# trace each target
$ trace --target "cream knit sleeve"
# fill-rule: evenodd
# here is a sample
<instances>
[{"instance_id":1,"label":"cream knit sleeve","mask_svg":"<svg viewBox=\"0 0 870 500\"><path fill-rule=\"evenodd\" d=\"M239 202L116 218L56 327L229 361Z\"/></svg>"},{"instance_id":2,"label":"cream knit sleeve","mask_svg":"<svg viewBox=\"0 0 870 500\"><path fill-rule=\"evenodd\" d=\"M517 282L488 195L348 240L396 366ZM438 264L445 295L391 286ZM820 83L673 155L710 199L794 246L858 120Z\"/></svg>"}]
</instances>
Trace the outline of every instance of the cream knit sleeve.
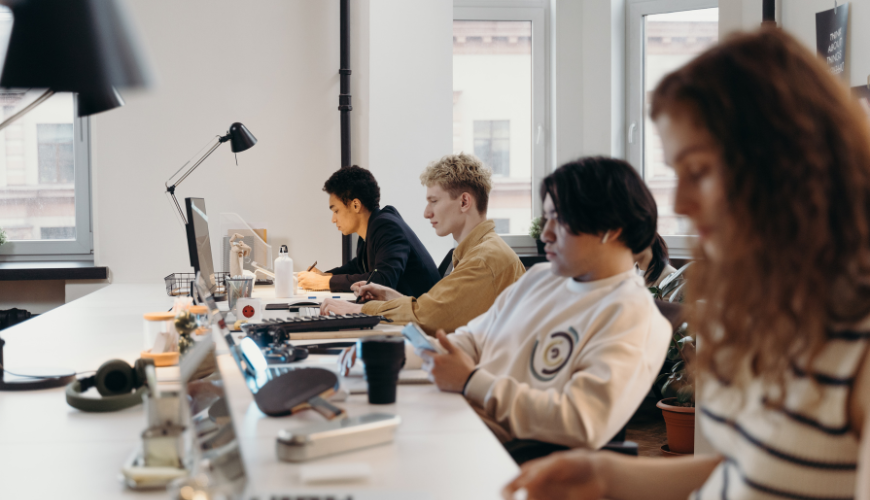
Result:
<instances>
[{"instance_id":1,"label":"cream knit sleeve","mask_svg":"<svg viewBox=\"0 0 870 500\"><path fill-rule=\"evenodd\" d=\"M600 325L572 361L573 376L562 388L536 389L509 376L498 376L481 369L473 375L466 388L465 395L471 402L482 408L487 415L517 439L533 439L575 447L598 449L608 442L627 422L651 387L663 362L670 337L670 325L657 311L651 299L646 304L628 303L614 303L604 309L596 324Z\"/></svg>"}]
</instances>

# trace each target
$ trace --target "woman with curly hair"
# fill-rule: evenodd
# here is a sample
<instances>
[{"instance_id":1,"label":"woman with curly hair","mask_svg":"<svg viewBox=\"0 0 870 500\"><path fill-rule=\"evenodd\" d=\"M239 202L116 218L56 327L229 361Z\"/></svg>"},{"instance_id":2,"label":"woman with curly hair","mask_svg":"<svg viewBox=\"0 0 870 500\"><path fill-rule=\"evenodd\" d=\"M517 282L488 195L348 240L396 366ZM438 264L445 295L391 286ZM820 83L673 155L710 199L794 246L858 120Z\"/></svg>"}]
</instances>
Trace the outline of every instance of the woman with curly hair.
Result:
<instances>
[{"instance_id":1,"label":"woman with curly hair","mask_svg":"<svg viewBox=\"0 0 870 500\"><path fill-rule=\"evenodd\" d=\"M651 113L662 138L666 160L678 173L675 210L691 218L700 234L689 286L693 330L699 336L697 413L704 433L718 454L669 459L625 458L611 454L570 451L527 464L503 493L509 499L517 489L527 489L528 498L641 499L823 499L870 498L870 227L870 127L845 87L828 72L826 66L792 37L775 28L732 37L663 79L654 92Z\"/></svg>"}]
</instances>

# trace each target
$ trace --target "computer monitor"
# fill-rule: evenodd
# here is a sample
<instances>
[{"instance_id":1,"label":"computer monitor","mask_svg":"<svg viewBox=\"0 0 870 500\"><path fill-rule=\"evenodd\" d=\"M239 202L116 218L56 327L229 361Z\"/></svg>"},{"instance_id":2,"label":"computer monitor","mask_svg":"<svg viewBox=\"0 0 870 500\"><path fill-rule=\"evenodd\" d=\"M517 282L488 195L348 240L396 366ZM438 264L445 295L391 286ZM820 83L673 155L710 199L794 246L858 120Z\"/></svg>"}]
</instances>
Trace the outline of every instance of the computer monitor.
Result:
<instances>
[{"instance_id":1,"label":"computer monitor","mask_svg":"<svg viewBox=\"0 0 870 500\"><path fill-rule=\"evenodd\" d=\"M218 291L215 276L208 226L208 219L204 198L185 198L187 217L187 235L190 260L195 273L199 272L204 276L209 287L209 291L214 295L218 295Z\"/></svg>"}]
</instances>

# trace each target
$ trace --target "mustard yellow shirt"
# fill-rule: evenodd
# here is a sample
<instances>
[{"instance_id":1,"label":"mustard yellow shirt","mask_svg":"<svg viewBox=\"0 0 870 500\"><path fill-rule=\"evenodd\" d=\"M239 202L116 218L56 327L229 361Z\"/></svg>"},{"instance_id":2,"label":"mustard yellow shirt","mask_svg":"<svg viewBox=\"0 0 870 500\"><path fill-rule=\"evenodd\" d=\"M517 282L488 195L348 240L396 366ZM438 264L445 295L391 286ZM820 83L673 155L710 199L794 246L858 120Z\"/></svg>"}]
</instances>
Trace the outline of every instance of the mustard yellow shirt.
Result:
<instances>
[{"instance_id":1,"label":"mustard yellow shirt","mask_svg":"<svg viewBox=\"0 0 870 500\"><path fill-rule=\"evenodd\" d=\"M381 315L400 324L415 322L429 335L434 335L438 328L450 333L487 311L501 292L520 278L525 272L524 267L516 253L495 232L495 224L491 219L480 224L458 245L453 254L453 271L437 283L426 293L417 298L407 296L389 301L371 301L363 305L362 312L371 315Z\"/></svg>"}]
</instances>

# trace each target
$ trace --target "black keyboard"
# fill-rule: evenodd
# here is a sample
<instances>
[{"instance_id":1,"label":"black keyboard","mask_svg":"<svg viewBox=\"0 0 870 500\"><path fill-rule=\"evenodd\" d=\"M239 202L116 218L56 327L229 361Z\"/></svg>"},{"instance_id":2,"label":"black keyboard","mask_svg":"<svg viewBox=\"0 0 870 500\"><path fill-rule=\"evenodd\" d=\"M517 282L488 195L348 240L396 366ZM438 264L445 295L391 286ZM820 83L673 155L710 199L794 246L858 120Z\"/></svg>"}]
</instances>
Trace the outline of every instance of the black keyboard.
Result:
<instances>
[{"instance_id":1,"label":"black keyboard","mask_svg":"<svg viewBox=\"0 0 870 500\"><path fill-rule=\"evenodd\" d=\"M290 339L290 334L296 332L333 331L348 329L371 329L381 321L392 322L382 316L372 316L360 313L343 315L327 316L303 316L294 318L276 319L268 319L256 324L247 323L240 326L246 335L254 339L257 344L263 347L273 343L280 344Z\"/></svg>"}]
</instances>

